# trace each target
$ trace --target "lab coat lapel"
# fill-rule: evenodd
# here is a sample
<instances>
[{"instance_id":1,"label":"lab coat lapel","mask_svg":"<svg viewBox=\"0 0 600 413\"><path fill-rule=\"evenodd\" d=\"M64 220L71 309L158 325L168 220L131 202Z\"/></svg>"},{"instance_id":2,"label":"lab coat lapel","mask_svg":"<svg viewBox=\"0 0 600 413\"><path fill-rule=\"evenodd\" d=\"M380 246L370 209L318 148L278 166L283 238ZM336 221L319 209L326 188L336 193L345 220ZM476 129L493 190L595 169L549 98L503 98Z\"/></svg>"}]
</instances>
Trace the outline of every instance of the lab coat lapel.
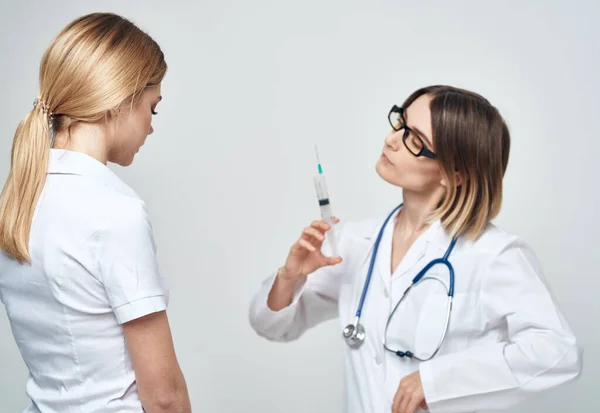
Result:
<instances>
[{"instance_id":1,"label":"lab coat lapel","mask_svg":"<svg viewBox=\"0 0 600 413\"><path fill-rule=\"evenodd\" d=\"M377 256L376 269L383 282L383 284L387 289L390 285L391 271L391 259L392 247L393 231L395 224L395 219L389 221L384 231L379 247L379 251Z\"/></svg>"},{"instance_id":2,"label":"lab coat lapel","mask_svg":"<svg viewBox=\"0 0 600 413\"><path fill-rule=\"evenodd\" d=\"M392 282L409 272L414 276L433 259L441 258L450 243L451 239L442 226L440 221L436 219L430 226L413 244L396 270L392 277Z\"/></svg>"},{"instance_id":3,"label":"lab coat lapel","mask_svg":"<svg viewBox=\"0 0 600 413\"><path fill-rule=\"evenodd\" d=\"M392 282L401 277L414 268L422 259L425 255L427 243L425 236L427 234L421 234L413 243L392 274L391 273ZM391 252L388 263L391 268ZM391 242L390 244L390 252L391 250Z\"/></svg>"},{"instance_id":4,"label":"lab coat lapel","mask_svg":"<svg viewBox=\"0 0 600 413\"><path fill-rule=\"evenodd\" d=\"M423 267L427 264L421 261L426 256L428 248L433 247L432 251L435 251L439 244L440 240L446 240L447 238L439 220L432 223L429 228L416 239L411 246L391 276L392 282L402 277L407 273L415 274L422 268L415 268L417 265ZM390 253L388 265L391 269L391 259L392 241L390 238Z\"/></svg>"},{"instance_id":5,"label":"lab coat lapel","mask_svg":"<svg viewBox=\"0 0 600 413\"><path fill-rule=\"evenodd\" d=\"M378 273L386 289L390 290L391 282L401 277L412 269L423 257L426 251L426 241L429 230L425 231L413 244L409 249L393 273L391 269L392 261L393 238L394 228L398 217L393 217L386 226L379 246L374 270ZM373 237L374 241L377 236L377 232Z\"/></svg>"}]
</instances>

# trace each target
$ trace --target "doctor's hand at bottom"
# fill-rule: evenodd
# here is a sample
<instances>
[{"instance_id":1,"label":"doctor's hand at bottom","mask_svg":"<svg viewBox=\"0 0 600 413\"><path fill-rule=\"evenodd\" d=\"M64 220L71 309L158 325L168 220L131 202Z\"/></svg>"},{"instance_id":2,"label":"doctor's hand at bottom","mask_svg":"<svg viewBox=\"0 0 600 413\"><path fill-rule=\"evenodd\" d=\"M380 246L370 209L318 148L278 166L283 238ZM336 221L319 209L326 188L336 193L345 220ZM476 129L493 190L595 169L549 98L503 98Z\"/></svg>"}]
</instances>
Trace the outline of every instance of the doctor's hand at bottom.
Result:
<instances>
[{"instance_id":1,"label":"doctor's hand at bottom","mask_svg":"<svg viewBox=\"0 0 600 413\"><path fill-rule=\"evenodd\" d=\"M324 241L326 232L332 227L324 220L312 221L310 226L306 227L303 231L299 239L292 245L284 266L279 269L275 282L268 297L267 304L270 309L274 311L278 311L288 306L291 302L293 298L295 288L299 281L321 267L338 264L342 262L342 257L327 257L321 252L321 248ZM334 222L337 224L340 220L334 217Z\"/></svg>"},{"instance_id":2,"label":"doctor's hand at bottom","mask_svg":"<svg viewBox=\"0 0 600 413\"><path fill-rule=\"evenodd\" d=\"M403 378L395 395L392 408L392 413L414 413L418 407L424 410L428 410L428 407L426 403L419 371L417 371Z\"/></svg>"}]
</instances>

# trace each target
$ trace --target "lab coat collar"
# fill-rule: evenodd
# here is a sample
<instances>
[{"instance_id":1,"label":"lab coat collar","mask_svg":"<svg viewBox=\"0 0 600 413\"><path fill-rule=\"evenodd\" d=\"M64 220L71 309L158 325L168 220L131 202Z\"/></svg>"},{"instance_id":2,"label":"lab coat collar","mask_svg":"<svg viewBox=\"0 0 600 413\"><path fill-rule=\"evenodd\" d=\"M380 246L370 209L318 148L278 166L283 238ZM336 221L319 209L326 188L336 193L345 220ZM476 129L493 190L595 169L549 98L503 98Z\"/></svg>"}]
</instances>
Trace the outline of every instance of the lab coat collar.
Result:
<instances>
[{"instance_id":1,"label":"lab coat collar","mask_svg":"<svg viewBox=\"0 0 600 413\"><path fill-rule=\"evenodd\" d=\"M422 235L416 240L414 245L411 247L395 272L393 279L399 278L404 274L409 271L426 255L432 253L435 255L443 255L449 246L451 241L451 237L442 225L439 219L432 222ZM390 282L392 239L393 228L397 220L397 214L388 221L379 249L376 266L386 285ZM366 259L371 259L374 243L386 217L382 217L370 234L365 234L365 239L369 240L372 244Z\"/></svg>"},{"instance_id":2,"label":"lab coat collar","mask_svg":"<svg viewBox=\"0 0 600 413\"><path fill-rule=\"evenodd\" d=\"M427 241L428 245L444 253L448 248L452 240L452 239L448 231L442 226L441 220L437 219L430 226L427 231Z\"/></svg>"},{"instance_id":3,"label":"lab coat collar","mask_svg":"<svg viewBox=\"0 0 600 413\"><path fill-rule=\"evenodd\" d=\"M431 238L429 239L429 243L431 246L436 248L438 253L442 255L446 253L452 241L452 238L449 232L443 226L440 220L431 225L433 226L435 223L435 231L432 231ZM457 250L468 248L473 245L473 240L469 239L466 235L462 235L457 237L455 246L450 255L451 258L455 254Z\"/></svg>"},{"instance_id":4,"label":"lab coat collar","mask_svg":"<svg viewBox=\"0 0 600 413\"><path fill-rule=\"evenodd\" d=\"M450 235L442 225L441 220L437 219L430 224L430 225L421 236L421 239L425 239L426 243L444 251L447 249L451 241ZM364 238L374 243L386 217L382 217L377 220L377 224L369 231L364 233ZM397 220L397 214L388 221L388 226L394 226Z\"/></svg>"},{"instance_id":5,"label":"lab coat collar","mask_svg":"<svg viewBox=\"0 0 600 413\"><path fill-rule=\"evenodd\" d=\"M442 256L450 244L450 240L441 224L441 220L434 220L429 226L415 241L402 260L399 264L392 279L393 280L400 277L414 269L415 266L419 264L424 257L432 254ZM391 241L390 243L390 253L388 267L390 266L391 258ZM395 217L394 222L398 221Z\"/></svg>"},{"instance_id":6,"label":"lab coat collar","mask_svg":"<svg viewBox=\"0 0 600 413\"><path fill-rule=\"evenodd\" d=\"M51 149L47 174L51 175L60 174L85 176L93 179L113 188L122 193L129 196L138 197L137 193L126 184L113 172L104 164L92 157L86 154L78 152L60 149Z\"/></svg>"}]
</instances>

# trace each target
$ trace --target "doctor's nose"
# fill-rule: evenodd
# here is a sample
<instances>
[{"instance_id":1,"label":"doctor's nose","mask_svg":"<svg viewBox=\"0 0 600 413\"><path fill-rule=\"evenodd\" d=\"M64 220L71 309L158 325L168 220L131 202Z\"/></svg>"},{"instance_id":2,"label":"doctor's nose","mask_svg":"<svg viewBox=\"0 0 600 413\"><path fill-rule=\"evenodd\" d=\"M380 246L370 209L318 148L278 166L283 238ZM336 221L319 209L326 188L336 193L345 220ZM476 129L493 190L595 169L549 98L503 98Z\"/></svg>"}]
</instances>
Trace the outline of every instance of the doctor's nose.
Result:
<instances>
[{"instance_id":1,"label":"doctor's nose","mask_svg":"<svg viewBox=\"0 0 600 413\"><path fill-rule=\"evenodd\" d=\"M397 152L401 143L402 135L402 133L397 131L393 131L387 135L384 141L386 145L387 146L392 150Z\"/></svg>"}]
</instances>

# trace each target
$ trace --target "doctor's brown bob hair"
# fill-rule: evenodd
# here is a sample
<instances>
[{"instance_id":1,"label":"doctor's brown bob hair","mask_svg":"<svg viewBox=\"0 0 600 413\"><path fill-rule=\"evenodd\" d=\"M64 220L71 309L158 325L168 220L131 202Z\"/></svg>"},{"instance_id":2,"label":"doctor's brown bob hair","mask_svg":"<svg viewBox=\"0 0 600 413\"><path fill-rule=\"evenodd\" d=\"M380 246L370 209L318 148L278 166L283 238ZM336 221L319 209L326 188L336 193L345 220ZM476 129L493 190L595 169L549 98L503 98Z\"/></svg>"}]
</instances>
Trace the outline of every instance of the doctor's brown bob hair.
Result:
<instances>
[{"instance_id":1,"label":"doctor's brown bob hair","mask_svg":"<svg viewBox=\"0 0 600 413\"><path fill-rule=\"evenodd\" d=\"M429 95L433 97L430 104L433 143L442 175L448 184L448 189L437 209L432 212L431 220L440 219L444 228L453 236L466 236L472 239L478 238L490 221L498 215L501 207L503 191L503 178L507 169L510 147L510 135L507 125L497 109L486 99L480 95L470 91L450 86L434 85L417 90L406 99L403 105L404 109L422 95ZM457 179L457 172L460 177L460 183Z\"/></svg>"}]
</instances>

